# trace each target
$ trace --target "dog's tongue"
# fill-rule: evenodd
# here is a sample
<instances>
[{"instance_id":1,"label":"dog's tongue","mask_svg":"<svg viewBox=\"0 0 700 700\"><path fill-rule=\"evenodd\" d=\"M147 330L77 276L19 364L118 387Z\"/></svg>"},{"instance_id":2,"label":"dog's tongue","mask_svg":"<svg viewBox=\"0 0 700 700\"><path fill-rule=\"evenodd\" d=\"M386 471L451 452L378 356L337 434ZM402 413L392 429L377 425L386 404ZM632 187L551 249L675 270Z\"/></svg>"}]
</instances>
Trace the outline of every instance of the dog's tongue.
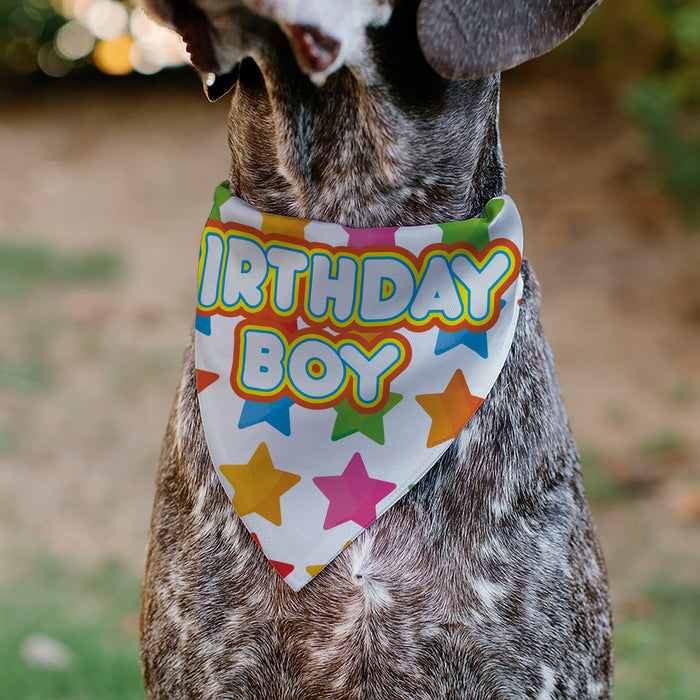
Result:
<instances>
[{"instance_id":1,"label":"dog's tongue","mask_svg":"<svg viewBox=\"0 0 700 700\"><path fill-rule=\"evenodd\" d=\"M317 28L310 25L297 24L289 26L290 40L298 61L302 67L310 73L324 73L332 65L339 55L341 45L337 40L323 33Z\"/></svg>"}]
</instances>

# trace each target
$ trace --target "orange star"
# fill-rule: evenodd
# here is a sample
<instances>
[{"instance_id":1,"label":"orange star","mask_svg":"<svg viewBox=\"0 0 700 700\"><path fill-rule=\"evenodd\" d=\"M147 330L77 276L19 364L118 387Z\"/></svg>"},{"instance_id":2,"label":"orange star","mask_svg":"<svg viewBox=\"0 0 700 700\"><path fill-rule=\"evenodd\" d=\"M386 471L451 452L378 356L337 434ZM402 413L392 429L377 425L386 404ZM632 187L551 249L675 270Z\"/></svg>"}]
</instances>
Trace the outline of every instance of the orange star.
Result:
<instances>
[{"instance_id":1,"label":"orange star","mask_svg":"<svg viewBox=\"0 0 700 700\"><path fill-rule=\"evenodd\" d=\"M235 489L232 503L239 515L243 516L255 512L277 526L281 525L280 497L301 480L300 475L276 469L273 464L266 444L264 442L259 445L247 465L221 465L220 468L223 475Z\"/></svg>"},{"instance_id":2,"label":"orange star","mask_svg":"<svg viewBox=\"0 0 700 700\"><path fill-rule=\"evenodd\" d=\"M261 232L266 235L273 234L279 234L300 239L304 239L304 228L311 220L302 219L263 213L263 222L261 228Z\"/></svg>"},{"instance_id":3,"label":"orange star","mask_svg":"<svg viewBox=\"0 0 700 700\"><path fill-rule=\"evenodd\" d=\"M457 369L443 393L420 395L416 396L416 400L432 419L432 423L426 445L429 448L456 437L475 413L484 399L472 395L461 370Z\"/></svg>"},{"instance_id":4,"label":"orange star","mask_svg":"<svg viewBox=\"0 0 700 700\"><path fill-rule=\"evenodd\" d=\"M196 369L196 376L197 392L200 393L212 384L219 379L220 375L216 373L204 370Z\"/></svg>"},{"instance_id":5,"label":"orange star","mask_svg":"<svg viewBox=\"0 0 700 700\"><path fill-rule=\"evenodd\" d=\"M365 340L370 343L374 342L377 337L381 335L381 332L369 333L371 332L363 332L355 331L354 334Z\"/></svg>"}]
</instances>

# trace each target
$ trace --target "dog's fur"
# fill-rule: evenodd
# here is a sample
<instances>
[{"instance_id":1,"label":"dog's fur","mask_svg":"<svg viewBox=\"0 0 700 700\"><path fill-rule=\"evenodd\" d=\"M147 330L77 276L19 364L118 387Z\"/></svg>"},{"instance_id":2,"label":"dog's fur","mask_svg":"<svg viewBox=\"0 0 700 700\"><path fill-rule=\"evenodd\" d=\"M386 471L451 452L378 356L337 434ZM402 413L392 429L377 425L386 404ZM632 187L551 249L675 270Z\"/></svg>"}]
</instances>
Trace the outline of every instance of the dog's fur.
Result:
<instances>
[{"instance_id":1,"label":"dog's fur","mask_svg":"<svg viewBox=\"0 0 700 700\"><path fill-rule=\"evenodd\" d=\"M523 264L524 295L512 350L494 388L454 444L419 483L298 594L289 589L269 565L235 513L217 479L206 445L197 404L192 342L188 350L161 457L143 593L141 629L143 669L148 698L373 699L609 698L611 682L611 618L605 570L582 487L578 458L539 319L538 287L527 264ZM362 227L419 224L465 219L479 214L486 200L505 191L497 127L499 79L486 73L507 68L558 43L576 28L594 0L423 0L419 10L412 0L196 0L147 0L151 10L182 33L200 70L225 74L244 57L234 92L229 126L232 192L264 211ZM339 41L334 63L308 78L300 46L288 38L294 24L312 25Z\"/></svg>"}]
</instances>

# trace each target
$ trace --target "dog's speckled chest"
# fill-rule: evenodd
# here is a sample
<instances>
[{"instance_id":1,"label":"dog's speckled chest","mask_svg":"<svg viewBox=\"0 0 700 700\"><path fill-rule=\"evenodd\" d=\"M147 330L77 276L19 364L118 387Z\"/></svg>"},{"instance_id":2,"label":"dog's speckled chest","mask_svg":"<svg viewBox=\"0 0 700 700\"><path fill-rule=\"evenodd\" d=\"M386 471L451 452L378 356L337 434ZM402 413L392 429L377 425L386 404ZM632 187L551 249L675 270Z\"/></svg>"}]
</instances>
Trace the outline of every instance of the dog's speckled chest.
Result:
<instances>
[{"instance_id":1,"label":"dog's speckled chest","mask_svg":"<svg viewBox=\"0 0 700 700\"><path fill-rule=\"evenodd\" d=\"M197 410L191 349L169 429L172 439L164 455L153 525L147 586L159 592L145 606L145 649L163 647L168 653L147 655L146 680L160 690L151 697L261 697L298 698L451 698L532 697L551 686L551 697L605 697L607 595L602 562L583 495L575 451L551 369L550 357L537 320L537 295L526 267L525 292L513 350L493 390L459 439L420 484L344 552L309 586L293 594L269 567L225 499L209 461ZM546 428L540 424L541 414L554 418ZM183 454L197 457L197 465L182 459ZM176 426L192 426L184 434ZM190 696L187 687L200 689Z\"/></svg>"}]
</instances>

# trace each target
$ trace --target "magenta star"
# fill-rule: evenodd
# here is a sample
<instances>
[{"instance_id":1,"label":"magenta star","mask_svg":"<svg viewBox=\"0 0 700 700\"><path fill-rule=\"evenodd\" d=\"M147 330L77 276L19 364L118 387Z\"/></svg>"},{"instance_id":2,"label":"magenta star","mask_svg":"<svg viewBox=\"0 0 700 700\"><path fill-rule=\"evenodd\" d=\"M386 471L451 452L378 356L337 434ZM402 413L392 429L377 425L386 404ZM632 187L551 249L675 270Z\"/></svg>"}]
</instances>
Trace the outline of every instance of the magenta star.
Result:
<instances>
[{"instance_id":1,"label":"magenta star","mask_svg":"<svg viewBox=\"0 0 700 700\"><path fill-rule=\"evenodd\" d=\"M353 521L362 527L367 528L377 518L376 505L397 487L390 482L370 478L362 459L359 453L355 453L342 474L338 476L317 477L312 480L330 501L323 528L327 530L348 521Z\"/></svg>"},{"instance_id":2,"label":"magenta star","mask_svg":"<svg viewBox=\"0 0 700 700\"><path fill-rule=\"evenodd\" d=\"M349 236L347 246L360 248L371 245L384 246L395 246L395 233L399 227L372 228L360 229L343 226Z\"/></svg>"}]
</instances>

